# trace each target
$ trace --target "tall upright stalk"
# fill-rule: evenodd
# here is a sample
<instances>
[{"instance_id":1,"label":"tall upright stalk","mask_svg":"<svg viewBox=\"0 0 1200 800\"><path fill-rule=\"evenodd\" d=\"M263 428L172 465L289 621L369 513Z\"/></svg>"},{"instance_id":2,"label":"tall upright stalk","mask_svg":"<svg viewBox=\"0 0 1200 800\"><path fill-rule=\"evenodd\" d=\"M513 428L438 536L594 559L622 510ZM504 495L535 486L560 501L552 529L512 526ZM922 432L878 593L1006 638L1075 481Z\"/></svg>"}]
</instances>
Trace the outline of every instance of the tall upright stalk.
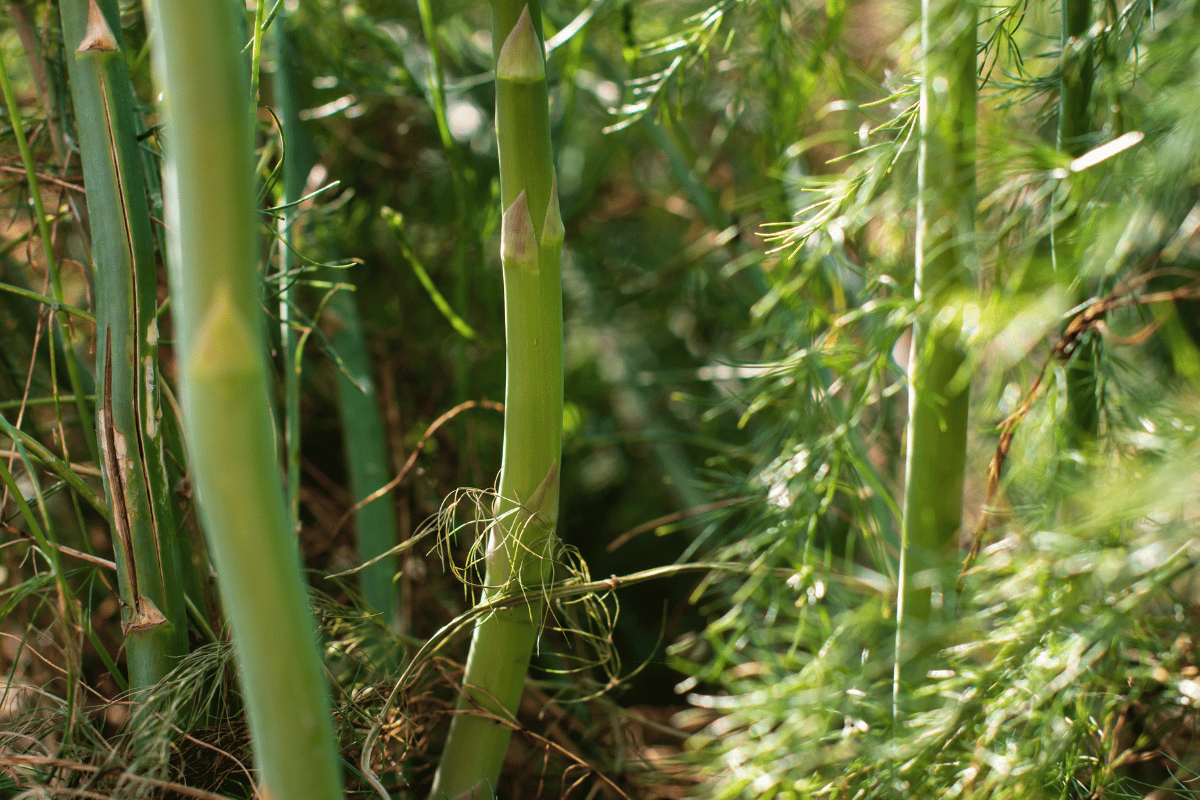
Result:
<instances>
[{"instance_id":1,"label":"tall upright stalk","mask_svg":"<svg viewBox=\"0 0 1200 800\"><path fill-rule=\"evenodd\" d=\"M538 587L551 577L558 507L562 425L562 313L560 260L563 236L552 157L540 1L492 0L492 37L496 67L496 118L503 209L501 249L504 279L507 369L503 454L498 498L487 544L484 600L524 587L531 600L526 606L493 612L482 618L475 628L463 681L463 693L433 785L432 798L470 800L490 797L502 766L512 727L487 717L513 720L544 612Z\"/></svg>"},{"instance_id":2,"label":"tall upright stalk","mask_svg":"<svg viewBox=\"0 0 1200 800\"><path fill-rule=\"evenodd\" d=\"M289 527L273 430L257 267L252 116L235 5L228 2L197 3L190 0L155 0L155 63L163 92L167 162L164 180L169 241L169 273L187 450L202 523L209 540L223 605L229 618L256 761L261 772L263 794L277 800L333 800L342 796L327 688L295 545Z\"/></svg>"},{"instance_id":3,"label":"tall upright stalk","mask_svg":"<svg viewBox=\"0 0 1200 800\"><path fill-rule=\"evenodd\" d=\"M187 651L186 615L174 510L167 483L159 421L161 415L157 381L157 271L148 204L136 140L140 114L120 47L118 10L115 0L62 0L60 6L64 35L69 48L68 69L86 187L96 273L97 316L98 430L107 499L111 510L131 686L136 689L156 684Z\"/></svg>"},{"instance_id":4,"label":"tall upright stalk","mask_svg":"<svg viewBox=\"0 0 1200 800\"><path fill-rule=\"evenodd\" d=\"M898 617L900 627L906 617L928 618L936 591L943 599L953 588L947 574L962 523L962 499L967 433L969 382L962 372L961 315L953 311L954 294L969 287L974 259L976 74L976 3L972 0L921 0L921 58L915 296L921 308L913 332L909 369L909 403Z\"/></svg>"},{"instance_id":5,"label":"tall upright stalk","mask_svg":"<svg viewBox=\"0 0 1200 800\"><path fill-rule=\"evenodd\" d=\"M1092 48L1083 41L1092 23L1092 0L1062 0L1060 86L1057 144L1060 150L1075 158L1088 150L1088 135L1093 131L1089 109L1094 79ZM1067 440L1072 450L1084 447L1099 433L1100 397L1094 365L1098 343L1095 334L1086 334L1066 368L1067 424L1066 428ZM1065 240L1069 252L1078 252L1074 239L1075 219L1074 214L1063 223L1054 238ZM1081 288L1077 296L1081 301L1087 297L1086 290ZM1068 261L1073 267L1077 259L1072 258Z\"/></svg>"},{"instance_id":6,"label":"tall upright stalk","mask_svg":"<svg viewBox=\"0 0 1200 800\"><path fill-rule=\"evenodd\" d=\"M298 333L294 327L295 289L300 265L296 253L296 218L312 164L311 149L300 128L298 92L290 66L292 48L286 28L287 8L281 8L270 34L276 57L276 99L284 143L283 169L284 207L279 218L280 254L278 293L278 311L280 322L280 347L283 370L284 405L283 426L289 524L295 535L299 534L301 429L300 396L301 363ZM266 3L259 2L256 16L261 19ZM255 37L255 51L257 55L260 34ZM252 67L252 74L257 75L257 62Z\"/></svg>"},{"instance_id":7,"label":"tall upright stalk","mask_svg":"<svg viewBox=\"0 0 1200 800\"><path fill-rule=\"evenodd\" d=\"M389 472L386 439L362 323L354 293L341 291L328 303L327 314L334 317L337 329L331 338L332 346L343 362L338 378L339 411L343 429L343 447L349 473L351 491L355 503L361 502L389 481ZM385 555L398 544L397 521L391 494L370 502L355 513L355 526L360 562L374 562L358 571L363 599L383 617L384 622L404 633L398 605L399 595L395 581L398 570L397 557Z\"/></svg>"},{"instance_id":8,"label":"tall upright stalk","mask_svg":"<svg viewBox=\"0 0 1200 800\"><path fill-rule=\"evenodd\" d=\"M343 444L353 502L360 502L387 483L390 478L386 439L363 328L354 291L338 290L326 305L326 319L332 318L334 330L330 338L334 351L341 361L338 377L339 412L343 431ZM298 261L294 252L300 243L297 219L308 176L315 160L310 139L300 120L301 102L298 71L294 69L295 53L288 24L288 11L281 7L272 29L276 51L276 102L285 144L283 172L285 209L280 221L283 242L280 296L280 311L286 376L285 389L289 404L299 397L299 367L295 337L289 321ZM397 545L397 521L391 495L370 502L355 513L355 527L360 560L375 562L358 571L362 598L391 626L399 626L396 557L383 555ZM287 449L293 525L298 522L296 500L299 484L299 458L298 425L293 433L289 420ZM333 282L343 279L343 271L330 269L325 276Z\"/></svg>"}]
</instances>

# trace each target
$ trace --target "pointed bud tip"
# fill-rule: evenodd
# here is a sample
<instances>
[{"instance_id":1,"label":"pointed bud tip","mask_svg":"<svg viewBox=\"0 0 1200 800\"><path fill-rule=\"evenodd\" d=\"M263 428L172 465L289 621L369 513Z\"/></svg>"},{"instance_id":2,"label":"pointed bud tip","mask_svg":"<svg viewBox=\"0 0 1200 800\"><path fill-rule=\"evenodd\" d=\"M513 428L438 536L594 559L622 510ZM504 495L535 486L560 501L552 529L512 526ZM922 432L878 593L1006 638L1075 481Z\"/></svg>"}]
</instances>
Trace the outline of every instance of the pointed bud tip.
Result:
<instances>
[{"instance_id":1,"label":"pointed bud tip","mask_svg":"<svg viewBox=\"0 0 1200 800\"><path fill-rule=\"evenodd\" d=\"M537 249L535 232L528 205L527 195L523 190L503 215L501 227L501 260L506 266L510 264L521 266L537 267Z\"/></svg>"},{"instance_id":2,"label":"pointed bud tip","mask_svg":"<svg viewBox=\"0 0 1200 800\"><path fill-rule=\"evenodd\" d=\"M255 336L235 306L231 289L227 283L222 282L214 291L207 309L197 327L186 367L188 375L193 378L225 378L254 371Z\"/></svg>"},{"instance_id":3,"label":"pointed bud tip","mask_svg":"<svg viewBox=\"0 0 1200 800\"><path fill-rule=\"evenodd\" d=\"M552 175L551 191L542 228L541 239L542 244L561 243L565 237L565 229L562 221L557 186L556 170Z\"/></svg>"},{"instance_id":4,"label":"pointed bud tip","mask_svg":"<svg viewBox=\"0 0 1200 800\"><path fill-rule=\"evenodd\" d=\"M502 46L496 65L496 75L498 79L521 83L531 83L545 80L545 67L543 50L534 30L528 3Z\"/></svg>"},{"instance_id":5,"label":"pointed bud tip","mask_svg":"<svg viewBox=\"0 0 1200 800\"><path fill-rule=\"evenodd\" d=\"M96 0L90 0L87 24L83 38L76 50L76 55L82 55L89 52L114 52L119 49L114 34Z\"/></svg>"}]
</instances>

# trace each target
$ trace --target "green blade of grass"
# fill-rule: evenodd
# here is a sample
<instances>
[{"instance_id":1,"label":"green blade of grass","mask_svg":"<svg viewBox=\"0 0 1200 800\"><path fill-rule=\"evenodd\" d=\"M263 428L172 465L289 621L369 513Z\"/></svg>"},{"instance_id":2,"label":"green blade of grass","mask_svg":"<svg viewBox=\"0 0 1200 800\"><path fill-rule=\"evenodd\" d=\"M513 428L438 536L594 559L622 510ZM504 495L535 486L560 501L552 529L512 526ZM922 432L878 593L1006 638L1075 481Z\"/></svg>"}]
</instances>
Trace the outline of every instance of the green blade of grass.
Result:
<instances>
[{"instance_id":1,"label":"green blade of grass","mask_svg":"<svg viewBox=\"0 0 1200 800\"><path fill-rule=\"evenodd\" d=\"M56 330L64 345L68 375L75 397L75 404L81 420L92 420L92 415L85 399L90 393L85 386L75 350L75 334L64 305L64 296L59 264L55 254L52 237L33 158L24 129L23 119L9 74L6 60L0 54L0 84L25 171L45 259L50 276L55 308ZM83 430L92 457L96 458L98 453L95 433L89 425L84 425Z\"/></svg>"},{"instance_id":2,"label":"green blade of grass","mask_svg":"<svg viewBox=\"0 0 1200 800\"><path fill-rule=\"evenodd\" d=\"M19 443L30 451L32 455L49 468L58 477L66 483L106 521L111 521L111 515L104 498L94 489L74 470L70 464L57 456L34 437L15 427L0 413L0 427L15 444Z\"/></svg>"},{"instance_id":3,"label":"green blade of grass","mask_svg":"<svg viewBox=\"0 0 1200 800\"><path fill-rule=\"evenodd\" d=\"M436 307L459 334L467 340L474 340L478 336L472 327L455 312L436 286L423 265L416 255L403 229L403 216L389 207L383 207L382 212L384 220L398 237L402 254L409 263L422 286L426 291Z\"/></svg>"}]
</instances>

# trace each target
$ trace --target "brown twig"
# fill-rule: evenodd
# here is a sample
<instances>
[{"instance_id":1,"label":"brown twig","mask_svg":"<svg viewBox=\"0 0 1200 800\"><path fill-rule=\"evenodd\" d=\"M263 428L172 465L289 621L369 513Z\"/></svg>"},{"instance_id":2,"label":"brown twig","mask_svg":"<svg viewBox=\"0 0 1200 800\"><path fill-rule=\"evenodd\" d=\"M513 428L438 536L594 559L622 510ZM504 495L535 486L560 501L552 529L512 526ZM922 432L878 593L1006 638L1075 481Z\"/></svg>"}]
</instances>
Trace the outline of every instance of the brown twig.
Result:
<instances>
[{"instance_id":1,"label":"brown twig","mask_svg":"<svg viewBox=\"0 0 1200 800\"><path fill-rule=\"evenodd\" d=\"M77 193L81 193L85 192L85 188L81 185L73 183L53 175L47 173L37 172L37 180L47 183L56 185L64 189ZM5 163L0 163L0 171L18 175L23 177L27 174L24 167Z\"/></svg>"},{"instance_id":2,"label":"brown twig","mask_svg":"<svg viewBox=\"0 0 1200 800\"><path fill-rule=\"evenodd\" d=\"M115 570L116 566L114 562L62 545L57 545L58 552L110 570ZM0 521L0 530L18 537L36 545L36 541L32 535L11 525L6 522Z\"/></svg>"},{"instance_id":3,"label":"brown twig","mask_svg":"<svg viewBox=\"0 0 1200 800\"><path fill-rule=\"evenodd\" d=\"M478 407L489 408L503 413L504 407L502 403L486 400L472 400L461 403L442 414L429 426L409 456L399 474L386 484L373 492L351 507L338 521L330 532L330 536L336 535L351 517L359 510L387 494L402 483L415 464L417 458L430 438L440 427L463 411Z\"/></svg>"},{"instance_id":4,"label":"brown twig","mask_svg":"<svg viewBox=\"0 0 1200 800\"><path fill-rule=\"evenodd\" d=\"M737 497L686 509L671 513L641 524L617 537L605 547L608 552L613 552L636 536L664 525L680 521L684 519L722 509L748 501L750 497Z\"/></svg>"},{"instance_id":5,"label":"brown twig","mask_svg":"<svg viewBox=\"0 0 1200 800\"><path fill-rule=\"evenodd\" d=\"M1000 438L988 468L986 501L968 554L964 560L960 578L966 573L977 556L982 542L998 515L994 509L1004 466L1018 425L1026 417L1038 395L1047 370L1054 359L1069 360L1085 334L1093 330L1117 344L1140 344L1152 336L1161 323L1155 320L1133 336L1119 338L1110 332L1105 321L1106 315L1117 309L1185 299L1200 299L1200 280L1195 271L1172 268L1151 269L1162 256L1160 251L1147 259L1133 277L1119 285L1107 296L1086 305L1067 325L1060 339L1054 346L1017 408L999 426ZM1175 289L1139 294L1135 293L1151 281L1163 277L1178 277L1188 279L1189 283Z\"/></svg>"}]
</instances>

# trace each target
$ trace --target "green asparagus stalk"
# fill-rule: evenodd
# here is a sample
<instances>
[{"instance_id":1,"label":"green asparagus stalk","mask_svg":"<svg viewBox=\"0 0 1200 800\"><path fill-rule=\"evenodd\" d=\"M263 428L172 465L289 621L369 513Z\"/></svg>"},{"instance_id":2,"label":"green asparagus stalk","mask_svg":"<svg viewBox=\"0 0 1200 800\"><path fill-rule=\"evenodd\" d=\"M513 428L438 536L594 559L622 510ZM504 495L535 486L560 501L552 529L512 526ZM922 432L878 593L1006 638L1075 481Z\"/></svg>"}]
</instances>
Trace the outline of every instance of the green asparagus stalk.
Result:
<instances>
[{"instance_id":1,"label":"green asparagus stalk","mask_svg":"<svg viewBox=\"0 0 1200 800\"><path fill-rule=\"evenodd\" d=\"M961 318L947 307L954 293L968 287L974 255L976 74L976 4L971 0L922 0L921 38L922 57L919 115L918 195L916 245L916 297L924 312L914 326L909 367L909 410L902 533L898 625L905 617L928 618L935 587L945 596L954 588L947 574L962 523L962 497L967 434L969 383L962 373ZM918 574L929 579L916 586Z\"/></svg>"},{"instance_id":2,"label":"green asparagus stalk","mask_svg":"<svg viewBox=\"0 0 1200 800\"><path fill-rule=\"evenodd\" d=\"M1081 41L1092 25L1092 0L1063 0L1061 12L1061 45L1062 59L1060 78L1060 97L1057 142L1059 147L1072 156L1082 155L1088 148L1087 138L1092 131L1089 108L1094 80L1094 66L1090 48Z\"/></svg>"},{"instance_id":3,"label":"green asparagus stalk","mask_svg":"<svg viewBox=\"0 0 1200 800\"><path fill-rule=\"evenodd\" d=\"M290 405L298 405L299 394L295 334L287 320L291 312L298 233L296 215L314 159L310 141L299 117L301 106L286 9L280 9L272 30L276 51L276 102L285 144L284 169L284 201L287 206L280 221L284 242L280 299L281 333L286 369L285 390L289 405L287 446L289 478L296 476L291 484L293 525L297 523L295 494L298 490L299 463L298 426L292 431ZM345 455L354 502L360 502L387 483L389 476L386 442L365 337L354 292L338 291L326 305L326 318L332 318L334 326L331 343L342 363L338 378L338 393ZM397 545L397 523L391 497L382 497L356 511L355 522L360 560L376 561L358 572L363 599L391 626L398 625L395 556L379 558ZM337 281L340 271L330 270L330 278Z\"/></svg>"},{"instance_id":4,"label":"green asparagus stalk","mask_svg":"<svg viewBox=\"0 0 1200 800\"><path fill-rule=\"evenodd\" d=\"M136 138L140 114L120 46L117 3L113 0L61 0L60 9L65 40L73 53L67 63L85 180L96 271L97 319L98 429L107 500L111 510L131 686L135 689L151 686L162 678L187 651L186 613L174 511L167 483L159 421L161 415L157 381L156 261L148 206Z\"/></svg>"},{"instance_id":5,"label":"green asparagus stalk","mask_svg":"<svg viewBox=\"0 0 1200 800\"><path fill-rule=\"evenodd\" d=\"M480 620L474 631L463 681L463 692L432 788L435 800L488 798L498 778L512 728L503 722L514 718L544 612L538 590L552 575L558 505L562 426L562 314L560 261L563 236L552 158L540 3L535 0L493 0L492 29L496 67L496 113L503 213L501 240L505 298L507 375L503 451L498 500L486 550L484 602L507 592L526 590L530 601L526 606L492 612Z\"/></svg>"},{"instance_id":6,"label":"green asparagus stalk","mask_svg":"<svg viewBox=\"0 0 1200 800\"><path fill-rule=\"evenodd\" d=\"M1057 139L1058 149L1075 158L1088 150L1088 135L1093 131L1089 112L1094 76L1094 67L1091 48L1081 42L1092 24L1092 0L1063 0L1061 14L1061 52L1059 113ZM1067 427L1067 440L1072 450L1084 447L1095 438L1099 430L1100 396L1094 365L1098 341L1094 334L1087 334L1066 367ZM1075 217L1071 216L1062 226L1054 238L1065 240L1069 250L1074 252ZM1086 290L1081 290L1077 299L1086 299Z\"/></svg>"},{"instance_id":7,"label":"green asparagus stalk","mask_svg":"<svg viewBox=\"0 0 1200 800\"><path fill-rule=\"evenodd\" d=\"M221 598L230 623L255 756L265 795L277 800L333 800L342 796L327 689L305 588L289 526L273 430L256 258L253 129L245 65L241 59L236 10L232 3L155 0L155 61L163 95L167 160L164 180L169 241L169 273L185 433L194 489L217 572Z\"/></svg>"},{"instance_id":8,"label":"green asparagus stalk","mask_svg":"<svg viewBox=\"0 0 1200 800\"><path fill-rule=\"evenodd\" d=\"M354 295L344 290L330 301L326 312L335 318L337 329L331 338L333 347L342 360L343 372L339 373L338 392L346 458L350 476L350 487L355 503L361 502L387 483L390 476L382 417L377 402L378 397L368 356L365 335ZM392 497L388 495L372 501L355 513L355 527L360 561L365 562L380 558L359 571L360 588L364 599L370 607L382 614L385 622L394 629L400 622L396 581L398 566L396 557L383 555L397 546L397 522Z\"/></svg>"}]
</instances>

